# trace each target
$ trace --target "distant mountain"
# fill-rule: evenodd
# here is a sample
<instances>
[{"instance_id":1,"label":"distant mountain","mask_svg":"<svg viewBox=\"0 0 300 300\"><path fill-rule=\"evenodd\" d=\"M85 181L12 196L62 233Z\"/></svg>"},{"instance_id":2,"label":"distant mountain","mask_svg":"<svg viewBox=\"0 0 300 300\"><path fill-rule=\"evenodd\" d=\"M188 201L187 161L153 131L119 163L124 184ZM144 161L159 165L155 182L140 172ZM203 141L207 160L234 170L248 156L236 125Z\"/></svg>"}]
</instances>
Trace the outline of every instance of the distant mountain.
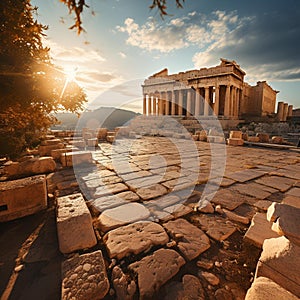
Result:
<instances>
[{"instance_id":1,"label":"distant mountain","mask_svg":"<svg viewBox=\"0 0 300 300\"><path fill-rule=\"evenodd\" d=\"M87 111L82 113L79 118L75 113L56 113L55 116L58 120L60 124L53 126L52 129L68 130L81 129L85 127L89 128L94 129L101 127L107 128L112 131L115 127L124 126L129 121L140 114L132 111L110 107L100 107L99 109L92 111Z\"/></svg>"}]
</instances>

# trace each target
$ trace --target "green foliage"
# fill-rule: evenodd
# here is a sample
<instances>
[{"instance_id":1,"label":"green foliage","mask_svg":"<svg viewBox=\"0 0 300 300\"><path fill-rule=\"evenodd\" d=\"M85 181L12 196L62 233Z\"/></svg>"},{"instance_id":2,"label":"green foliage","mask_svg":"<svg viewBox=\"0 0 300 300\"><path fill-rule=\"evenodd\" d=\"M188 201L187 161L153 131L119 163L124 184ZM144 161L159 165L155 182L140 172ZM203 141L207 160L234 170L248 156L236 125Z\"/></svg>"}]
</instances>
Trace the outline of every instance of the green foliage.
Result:
<instances>
[{"instance_id":1,"label":"green foliage","mask_svg":"<svg viewBox=\"0 0 300 300\"><path fill-rule=\"evenodd\" d=\"M37 8L30 5L30 0L1 0L0 5L0 90L0 155L16 156L28 147L36 145L39 139L55 120L50 116L51 112L65 109L76 113L81 110L86 100L85 92L75 83L68 83L62 96L66 79L64 73L50 62L49 49L42 45L42 38L47 27L40 24L34 20L33 15Z\"/></svg>"}]
</instances>

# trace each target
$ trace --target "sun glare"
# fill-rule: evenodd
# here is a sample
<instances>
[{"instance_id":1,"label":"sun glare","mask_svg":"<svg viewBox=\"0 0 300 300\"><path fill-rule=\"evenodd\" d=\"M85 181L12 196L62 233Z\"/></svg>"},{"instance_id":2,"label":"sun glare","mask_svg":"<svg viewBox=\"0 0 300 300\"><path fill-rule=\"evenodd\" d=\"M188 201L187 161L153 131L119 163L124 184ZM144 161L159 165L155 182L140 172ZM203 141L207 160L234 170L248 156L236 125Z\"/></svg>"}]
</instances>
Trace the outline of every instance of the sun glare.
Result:
<instances>
[{"instance_id":1,"label":"sun glare","mask_svg":"<svg viewBox=\"0 0 300 300\"><path fill-rule=\"evenodd\" d=\"M66 80L69 82L71 82L76 80L77 70L77 68L69 68L71 69L67 69L65 70Z\"/></svg>"}]
</instances>

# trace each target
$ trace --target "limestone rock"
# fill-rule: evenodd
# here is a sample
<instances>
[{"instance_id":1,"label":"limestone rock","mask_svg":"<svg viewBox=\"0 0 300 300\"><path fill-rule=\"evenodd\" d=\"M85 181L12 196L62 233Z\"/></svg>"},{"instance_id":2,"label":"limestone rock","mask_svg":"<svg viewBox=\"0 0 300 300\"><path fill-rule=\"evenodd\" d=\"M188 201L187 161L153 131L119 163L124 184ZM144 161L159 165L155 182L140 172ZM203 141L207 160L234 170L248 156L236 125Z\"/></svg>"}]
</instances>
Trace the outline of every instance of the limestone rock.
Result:
<instances>
[{"instance_id":1,"label":"limestone rock","mask_svg":"<svg viewBox=\"0 0 300 300\"><path fill-rule=\"evenodd\" d=\"M270 279L265 277L259 277L254 280L254 281L251 287L247 292L245 300L256 300L260 299L269 300L295 300L300 299L294 295L276 283Z\"/></svg>"},{"instance_id":2,"label":"limestone rock","mask_svg":"<svg viewBox=\"0 0 300 300\"><path fill-rule=\"evenodd\" d=\"M170 221L163 225L166 229L170 235L177 243L178 248L183 255L186 259L191 260L195 258L205 251L210 248L210 242L208 237L204 233L204 232L184 219L178 219L174 221Z\"/></svg>"},{"instance_id":3,"label":"limestone rock","mask_svg":"<svg viewBox=\"0 0 300 300\"><path fill-rule=\"evenodd\" d=\"M69 152L62 154L61 155L61 162L64 167L69 166L73 166L81 164L90 164L93 162L92 157L92 153L88 151L78 151L74 152Z\"/></svg>"},{"instance_id":4,"label":"limestone rock","mask_svg":"<svg viewBox=\"0 0 300 300\"><path fill-rule=\"evenodd\" d=\"M57 229L59 245L59 248L62 253L69 253L80 249L89 248L95 246L97 243L96 237L93 229L92 220L90 213L86 205L85 201L80 193L76 194L70 195L69 196L61 197L57 199Z\"/></svg>"},{"instance_id":5,"label":"limestone rock","mask_svg":"<svg viewBox=\"0 0 300 300\"><path fill-rule=\"evenodd\" d=\"M244 144L244 140L241 138L230 138L226 140L228 141L227 142L229 146L243 146Z\"/></svg>"},{"instance_id":6,"label":"limestone rock","mask_svg":"<svg viewBox=\"0 0 300 300\"><path fill-rule=\"evenodd\" d=\"M219 284L220 281L218 277L212 273L204 271L199 271L198 275L204 278L209 284L214 285L214 286Z\"/></svg>"},{"instance_id":7,"label":"limestone rock","mask_svg":"<svg viewBox=\"0 0 300 300\"><path fill-rule=\"evenodd\" d=\"M56 164L52 157L42 157L38 158L32 158L25 161L21 162L20 163L16 162L9 164L4 167L4 173L9 177L24 176L28 176L32 175L49 173L54 172L56 168Z\"/></svg>"},{"instance_id":8,"label":"limestone rock","mask_svg":"<svg viewBox=\"0 0 300 300\"><path fill-rule=\"evenodd\" d=\"M121 226L141 220L146 220L150 215L149 211L144 205L137 203L129 203L114 208L105 210L98 218L98 227L104 232L114 229Z\"/></svg>"},{"instance_id":9,"label":"limestone rock","mask_svg":"<svg viewBox=\"0 0 300 300\"><path fill-rule=\"evenodd\" d=\"M136 255L146 250L148 250L154 246L166 244L169 240L169 238L163 227L156 223L145 221L147 222L138 222L109 231L103 238L104 243L106 247L110 258L115 258L121 259L126 256L132 254Z\"/></svg>"},{"instance_id":10,"label":"limestone rock","mask_svg":"<svg viewBox=\"0 0 300 300\"><path fill-rule=\"evenodd\" d=\"M170 249L159 249L149 256L147 256L140 260L136 262L129 265L129 269L137 273L138 279L138 283L140 295L140 299L144 299L152 297L155 292L164 284L170 279L177 274L181 267L185 264L185 260L175 251Z\"/></svg>"},{"instance_id":11,"label":"limestone rock","mask_svg":"<svg viewBox=\"0 0 300 300\"><path fill-rule=\"evenodd\" d=\"M164 287L164 289L166 296L162 299L167 300L181 300L185 299L192 300L205 300L205 297L204 290L198 278L192 275L188 274L187 274L182 277L182 282L171 282Z\"/></svg>"},{"instance_id":12,"label":"limestone rock","mask_svg":"<svg viewBox=\"0 0 300 300\"><path fill-rule=\"evenodd\" d=\"M249 219L247 217L241 216L237 214L226 209L223 209L223 212L227 218L235 222L238 222L243 224L247 224L249 223Z\"/></svg>"},{"instance_id":13,"label":"limestone rock","mask_svg":"<svg viewBox=\"0 0 300 300\"><path fill-rule=\"evenodd\" d=\"M299 271L300 267L300 247L292 243L284 237L266 239L263 245L263 250L257 266L256 273L256 278L261 276L269 278L298 297L300 297L300 275Z\"/></svg>"},{"instance_id":14,"label":"limestone rock","mask_svg":"<svg viewBox=\"0 0 300 300\"><path fill-rule=\"evenodd\" d=\"M0 182L0 222L3 222L12 220L32 214L44 209L47 208L47 200L46 179L45 175L36 175L38 176L29 177L21 179L15 180L10 181Z\"/></svg>"},{"instance_id":15,"label":"limestone rock","mask_svg":"<svg viewBox=\"0 0 300 300\"><path fill-rule=\"evenodd\" d=\"M236 227L231 223L220 217L219 217L212 215L201 215L199 216L193 216L191 217L191 221L197 223L195 224L199 224L201 229L206 232L206 234L214 239L219 241L223 241L225 240L232 234L236 231Z\"/></svg>"},{"instance_id":16,"label":"limestone rock","mask_svg":"<svg viewBox=\"0 0 300 300\"><path fill-rule=\"evenodd\" d=\"M144 200L147 200L161 196L167 193L167 189L163 186L159 184L155 184L149 187L141 188L137 189L136 193L137 193L139 197Z\"/></svg>"},{"instance_id":17,"label":"limestone rock","mask_svg":"<svg viewBox=\"0 0 300 300\"><path fill-rule=\"evenodd\" d=\"M110 287L108 277L107 279L106 269L102 253L99 249L98 251L91 253L76 256L62 263L62 294L61 299L64 300L74 299L78 300L95 299L103 299L108 292Z\"/></svg>"},{"instance_id":18,"label":"limestone rock","mask_svg":"<svg viewBox=\"0 0 300 300\"><path fill-rule=\"evenodd\" d=\"M274 238L274 237L278 237L278 234L274 232L271 228L271 223L267 221L266 214L262 213L256 213L253 218L251 222L251 224L246 233L244 237L244 239L248 241L258 247L262 247L262 245L265 239Z\"/></svg>"},{"instance_id":19,"label":"limestone rock","mask_svg":"<svg viewBox=\"0 0 300 300\"><path fill-rule=\"evenodd\" d=\"M134 281L130 279L129 275L125 275L121 268L119 266L115 266L112 271L112 280L114 288L116 292L116 296L117 300L129 300L133 299L133 297L136 291L136 285Z\"/></svg>"}]
</instances>

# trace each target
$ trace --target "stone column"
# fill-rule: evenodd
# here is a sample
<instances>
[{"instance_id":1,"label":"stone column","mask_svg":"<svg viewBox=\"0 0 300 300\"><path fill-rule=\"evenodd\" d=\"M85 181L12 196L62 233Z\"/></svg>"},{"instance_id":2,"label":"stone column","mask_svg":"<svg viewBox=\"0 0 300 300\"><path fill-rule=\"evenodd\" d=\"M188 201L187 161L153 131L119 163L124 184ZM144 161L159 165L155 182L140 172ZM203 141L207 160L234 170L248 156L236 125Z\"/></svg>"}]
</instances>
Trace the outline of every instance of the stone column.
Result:
<instances>
[{"instance_id":1,"label":"stone column","mask_svg":"<svg viewBox=\"0 0 300 300\"><path fill-rule=\"evenodd\" d=\"M284 103L283 116L283 121L286 122L288 113L288 103Z\"/></svg>"},{"instance_id":2,"label":"stone column","mask_svg":"<svg viewBox=\"0 0 300 300\"><path fill-rule=\"evenodd\" d=\"M165 115L169 115L170 113L169 114L170 109L169 96L169 92L165 92Z\"/></svg>"},{"instance_id":3,"label":"stone column","mask_svg":"<svg viewBox=\"0 0 300 300\"><path fill-rule=\"evenodd\" d=\"M220 88L221 87L217 86L215 88L215 98L214 109L214 113L218 118L219 112L219 96Z\"/></svg>"},{"instance_id":4,"label":"stone column","mask_svg":"<svg viewBox=\"0 0 300 300\"><path fill-rule=\"evenodd\" d=\"M158 103L159 101L159 115L163 115L163 98L162 100L163 96L161 92L160 94L160 97Z\"/></svg>"},{"instance_id":5,"label":"stone column","mask_svg":"<svg viewBox=\"0 0 300 300\"><path fill-rule=\"evenodd\" d=\"M224 113L224 117L229 117L230 111L230 101L231 97L230 96L231 86L229 85L226 86L225 102Z\"/></svg>"},{"instance_id":6,"label":"stone column","mask_svg":"<svg viewBox=\"0 0 300 300\"><path fill-rule=\"evenodd\" d=\"M183 90L179 90L178 93L179 93L178 98L178 106L179 104L178 111L178 115L183 115Z\"/></svg>"},{"instance_id":7,"label":"stone column","mask_svg":"<svg viewBox=\"0 0 300 300\"><path fill-rule=\"evenodd\" d=\"M187 90L187 105L186 112L187 110L186 114L187 116L191 116L191 90L189 90L191 89Z\"/></svg>"},{"instance_id":8,"label":"stone column","mask_svg":"<svg viewBox=\"0 0 300 300\"><path fill-rule=\"evenodd\" d=\"M152 112L153 110L153 115L156 115L157 113L157 108L156 110L157 102L157 98L155 94L153 97L153 107Z\"/></svg>"},{"instance_id":9,"label":"stone column","mask_svg":"<svg viewBox=\"0 0 300 300\"><path fill-rule=\"evenodd\" d=\"M288 117L292 117L293 113L293 105L289 105L288 108Z\"/></svg>"},{"instance_id":10,"label":"stone column","mask_svg":"<svg viewBox=\"0 0 300 300\"><path fill-rule=\"evenodd\" d=\"M145 93L143 96L143 115L146 115L147 113L147 96Z\"/></svg>"},{"instance_id":11,"label":"stone column","mask_svg":"<svg viewBox=\"0 0 300 300\"><path fill-rule=\"evenodd\" d=\"M236 106L236 115L239 119L240 115L240 106L242 91L241 89L236 90L238 91L237 95Z\"/></svg>"},{"instance_id":12,"label":"stone column","mask_svg":"<svg viewBox=\"0 0 300 300\"><path fill-rule=\"evenodd\" d=\"M278 102L277 107L277 117L278 121L283 121L283 114L284 106L284 102Z\"/></svg>"},{"instance_id":13,"label":"stone column","mask_svg":"<svg viewBox=\"0 0 300 300\"><path fill-rule=\"evenodd\" d=\"M197 87L195 94L195 116L199 116L200 114L200 102L201 98L200 91Z\"/></svg>"},{"instance_id":14,"label":"stone column","mask_svg":"<svg viewBox=\"0 0 300 300\"><path fill-rule=\"evenodd\" d=\"M171 106L171 115L175 115L176 100L175 95L174 89L173 92L172 90L170 94Z\"/></svg>"},{"instance_id":15,"label":"stone column","mask_svg":"<svg viewBox=\"0 0 300 300\"><path fill-rule=\"evenodd\" d=\"M151 102L152 96L149 96L148 99L148 115L151 115L152 111Z\"/></svg>"},{"instance_id":16,"label":"stone column","mask_svg":"<svg viewBox=\"0 0 300 300\"><path fill-rule=\"evenodd\" d=\"M235 114L235 101L236 91L236 87L233 86L231 92L230 110L230 115L232 118Z\"/></svg>"},{"instance_id":17,"label":"stone column","mask_svg":"<svg viewBox=\"0 0 300 300\"><path fill-rule=\"evenodd\" d=\"M209 87L205 87L205 94L204 109L204 116L208 116L209 114Z\"/></svg>"}]
</instances>

